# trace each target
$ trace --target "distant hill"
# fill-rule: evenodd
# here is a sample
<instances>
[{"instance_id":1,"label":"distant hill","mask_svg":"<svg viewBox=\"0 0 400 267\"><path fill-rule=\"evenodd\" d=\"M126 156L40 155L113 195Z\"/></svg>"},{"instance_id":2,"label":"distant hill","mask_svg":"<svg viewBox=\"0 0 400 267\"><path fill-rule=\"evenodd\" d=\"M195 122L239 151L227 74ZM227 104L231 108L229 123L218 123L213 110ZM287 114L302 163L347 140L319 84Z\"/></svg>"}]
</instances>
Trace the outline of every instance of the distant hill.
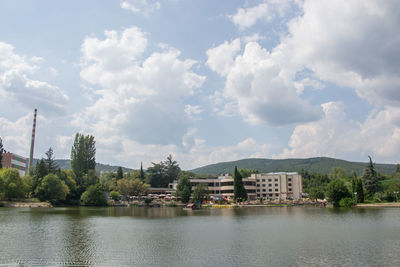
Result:
<instances>
[{"instance_id":1,"label":"distant hill","mask_svg":"<svg viewBox=\"0 0 400 267\"><path fill-rule=\"evenodd\" d=\"M96 163L96 168L95 166L96 172L117 172L117 170L119 166L114 166L106 164L98 163ZM55 161L59 168L68 170L71 169L70 160L66 159L55 159ZM123 172L131 172L133 169L122 167ZM39 159L34 159L33 162L34 167L39 160ZM28 158L27 161L28 163Z\"/></svg>"},{"instance_id":2,"label":"distant hill","mask_svg":"<svg viewBox=\"0 0 400 267\"><path fill-rule=\"evenodd\" d=\"M256 158L250 159L244 159L236 161L218 163L209 165L191 170L193 172L197 174L205 174L216 175L224 173L233 173L234 167L236 166L240 169L248 169L257 170L260 172L276 172L280 171L297 172L304 169L310 172L314 172L324 174L329 174L334 167L342 167L348 175L354 170L359 175L361 175L367 163L357 162L353 162L337 159L325 157L316 157L318 158L298 159L260 159ZM375 164L376 169L379 173L386 174L391 174L395 172L396 168L396 164Z\"/></svg>"}]
</instances>

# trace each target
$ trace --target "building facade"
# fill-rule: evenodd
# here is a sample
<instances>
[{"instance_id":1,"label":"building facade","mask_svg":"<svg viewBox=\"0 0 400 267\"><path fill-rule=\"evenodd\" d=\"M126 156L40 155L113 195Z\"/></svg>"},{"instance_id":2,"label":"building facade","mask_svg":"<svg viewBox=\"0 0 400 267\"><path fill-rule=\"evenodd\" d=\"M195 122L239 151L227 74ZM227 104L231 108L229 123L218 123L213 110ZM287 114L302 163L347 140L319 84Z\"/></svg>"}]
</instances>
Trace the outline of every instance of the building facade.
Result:
<instances>
[{"instance_id":1,"label":"building facade","mask_svg":"<svg viewBox=\"0 0 400 267\"><path fill-rule=\"evenodd\" d=\"M256 180L256 190L257 198L261 198L267 200L297 200L301 199L302 195L302 179L301 175L296 172L271 172L273 173L252 174L251 177Z\"/></svg>"},{"instance_id":2,"label":"building facade","mask_svg":"<svg viewBox=\"0 0 400 267\"><path fill-rule=\"evenodd\" d=\"M3 156L2 160L2 164L3 168L12 168L17 169L20 175L21 176L25 176L26 170L26 159L23 157L13 153L4 153Z\"/></svg>"},{"instance_id":3,"label":"building facade","mask_svg":"<svg viewBox=\"0 0 400 267\"><path fill-rule=\"evenodd\" d=\"M302 176L295 172L278 172L272 173L253 174L249 177L242 179L248 196L249 200L259 199L270 200L297 200L301 199L302 193ZM233 200L234 192L233 178L230 174L226 174L218 177L219 178L197 179L189 179L193 190L196 185L201 183L207 185L209 196L215 198L225 198L229 200ZM169 184L169 188L175 190L178 182L174 181L173 183Z\"/></svg>"}]
</instances>

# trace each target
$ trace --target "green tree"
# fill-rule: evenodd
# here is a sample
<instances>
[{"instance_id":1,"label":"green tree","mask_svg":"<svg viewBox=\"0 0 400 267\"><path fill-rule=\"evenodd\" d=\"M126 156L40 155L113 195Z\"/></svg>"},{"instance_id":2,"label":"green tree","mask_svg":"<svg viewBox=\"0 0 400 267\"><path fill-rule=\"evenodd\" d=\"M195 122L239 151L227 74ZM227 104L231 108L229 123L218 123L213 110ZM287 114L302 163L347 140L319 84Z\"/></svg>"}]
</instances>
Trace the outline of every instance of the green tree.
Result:
<instances>
[{"instance_id":1,"label":"green tree","mask_svg":"<svg viewBox=\"0 0 400 267\"><path fill-rule=\"evenodd\" d=\"M178 195L183 203L188 203L191 195L191 186L190 181L188 177L182 174L178 181L177 187L177 191Z\"/></svg>"},{"instance_id":2,"label":"green tree","mask_svg":"<svg viewBox=\"0 0 400 267\"><path fill-rule=\"evenodd\" d=\"M361 179L357 179L356 184L356 191L355 191L357 194L356 193L357 203L363 203L364 201L364 190L363 186L362 181Z\"/></svg>"},{"instance_id":3,"label":"green tree","mask_svg":"<svg viewBox=\"0 0 400 267\"><path fill-rule=\"evenodd\" d=\"M247 199L247 193L242 180L242 177L236 166L235 165L234 174L234 199L239 202L248 200Z\"/></svg>"},{"instance_id":4,"label":"green tree","mask_svg":"<svg viewBox=\"0 0 400 267\"><path fill-rule=\"evenodd\" d=\"M45 161L48 173L56 173L58 169L58 166L54 159L54 153L52 148L50 147L48 151L44 154L46 154L46 159L43 161Z\"/></svg>"},{"instance_id":5,"label":"green tree","mask_svg":"<svg viewBox=\"0 0 400 267\"><path fill-rule=\"evenodd\" d=\"M110 198L114 200L115 201L119 201L121 197L119 192L115 191L111 191L110 194Z\"/></svg>"},{"instance_id":6,"label":"green tree","mask_svg":"<svg viewBox=\"0 0 400 267\"><path fill-rule=\"evenodd\" d=\"M95 158L96 150L94 137L90 135L84 136L83 134L77 133L75 136L74 143L71 150L71 167L75 174L77 178L77 183L79 186L82 182L82 178L84 174L88 174L88 170L95 170L96 163Z\"/></svg>"},{"instance_id":7,"label":"green tree","mask_svg":"<svg viewBox=\"0 0 400 267\"><path fill-rule=\"evenodd\" d=\"M173 157L170 153L164 163L166 167L167 176L166 179L167 181L166 186L173 181L178 179L178 176L181 170L178 164L174 159L173 161Z\"/></svg>"},{"instance_id":8,"label":"green tree","mask_svg":"<svg viewBox=\"0 0 400 267\"><path fill-rule=\"evenodd\" d=\"M309 190L309 198L312 200L323 199L325 198L324 190L322 188L318 187L314 187L310 189Z\"/></svg>"},{"instance_id":9,"label":"green tree","mask_svg":"<svg viewBox=\"0 0 400 267\"><path fill-rule=\"evenodd\" d=\"M372 199L375 193L381 190L380 182L376 171L375 170L374 165L370 156L368 156L369 158L369 162L364 171L362 178L367 194L370 199Z\"/></svg>"},{"instance_id":10,"label":"green tree","mask_svg":"<svg viewBox=\"0 0 400 267\"><path fill-rule=\"evenodd\" d=\"M145 174L143 168L142 162L141 161L140 172L140 180L143 181L145 180Z\"/></svg>"},{"instance_id":11,"label":"green tree","mask_svg":"<svg viewBox=\"0 0 400 267\"><path fill-rule=\"evenodd\" d=\"M6 199L10 199L8 200L15 199L24 198L26 193L27 185L26 186L23 180L20 176L18 170L9 168L3 168L1 169L0 170L0 178L3 189L3 197Z\"/></svg>"},{"instance_id":12,"label":"green tree","mask_svg":"<svg viewBox=\"0 0 400 267\"><path fill-rule=\"evenodd\" d=\"M147 175L148 173L147 182L153 187L167 187L169 183L173 182L175 179L176 181L181 170L177 162L172 159L172 155L169 155L166 160L167 161L162 161L158 163L156 163L152 162L153 166L147 169Z\"/></svg>"},{"instance_id":13,"label":"green tree","mask_svg":"<svg viewBox=\"0 0 400 267\"><path fill-rule=\"evenodd\" d=\"M123 178L123 172L122 167L118 167L117 170L117 174L116 179L118 180Z\"/></svg>"},{"instance_id":14,"label":"green tree","mask_svg":"<svg viewBox=\"0 0 400 267\"><path fill-rule=\"evenodd\" d=\"M339 203L342 198L351 197L351 195L344 182L342 179L335 179L328 184L327 189L327 196L329 200L329 201L333 203L334 207L339 207L341 203Z\"/></svg>"},{"instance_id":15,"label":"green tree","mask_svg":"<svg viewBox=\"0 0 400 267\"><path fill-rule=\"evenodd\" d=\"M0 138L0 170L2 167L2 163L3 153L5 152L3 147L3 143L1 137Z\"/></svg>"},{"instance_id":16,"label":"green tree","mask_svg":"<svg viewBox=\"0 0 400 267\"><path fill-rule=\"evenodd\" d=\"M258 170L244 169L240 169L239 171L241 175L241 176L246 178L251 176L251 174L259 173L259 171Z\"/></svg>"},{"instance_id":17,"label":"green tree","mask_svg":"<svg viewBox=\"0 0 400 267\"><path fill-rule=\"evenodd\" d=\"M346 173L344 169L340 167L334 167L329 175L329 176L331 180L338 179L346 179L347 177Z\"/></svg>"},{"instance_id":18,"label":"green tree","mask_svg":"<svg viewBox=\"0 0 400 267\"><path fill-rule=\"evenodd\" d=\"M200 183L196 185L193 191L193 195L192 200L193 203L200 203L204 200L207 199L208 193L208 188L205 184L201 183Z\"/></svg>"},{"instance_id":19,"label":"green tree","mask_svg":"<svg viewBox=\"0 0 400 267\"><path fill-rule=\"evenodd\" d=\"M49 173L47 169L47 166L44 159L40 159L42 160L38 161L35 167L35 169L33 179L33 189L32 187L33 193L36 189L36 188L40 183L43 178Z\"/></svg>"},{"instance_id":20,"label":"green tree","mask_svg":"<svg viewBox=\"0 0 400 267\"><path fill-rule=\"evenodd\" d=\"M107 205L107 201L105 192L103 186L100 184L96 184L88 187L86 191L81 195L81 204L87 206L105 206Z\"/></svg>"},{"instance_id":21,"label":"green tree","mask_svg":"<svg viewBox=\"0 0 400 267\"><path fill-rule=\"evenodd\" d=\"M153 163L152 162L153 166L148 168L147 171L148 176L147 179L147 183L148 183L153 187L166 187L168 184L167 176L166 167L163 162L159 162L161 163Z\"/></svg>"},{"instance_id":22,"label":"green tree","mask_svg":"<svg viewBox=\"0 0 400 267\"><path fill-rule=\"evenodd\" d=\"M69 193L69 189L65 182L60 179L54 174L49 174L44 177L39 185L36 189L35 191L35 195L42 201L49 201L54 204L61 200L65 200L66 197Z\"/></svg>"}]
</instances>

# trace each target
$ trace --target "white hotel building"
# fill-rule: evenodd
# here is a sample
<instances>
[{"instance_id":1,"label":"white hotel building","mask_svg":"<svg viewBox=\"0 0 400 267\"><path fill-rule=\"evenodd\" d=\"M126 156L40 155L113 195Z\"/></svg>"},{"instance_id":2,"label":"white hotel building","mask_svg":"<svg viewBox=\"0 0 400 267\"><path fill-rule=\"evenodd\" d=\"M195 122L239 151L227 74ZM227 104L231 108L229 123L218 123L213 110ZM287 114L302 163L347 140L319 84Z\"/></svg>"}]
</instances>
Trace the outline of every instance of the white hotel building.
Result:
<instances>
[{"instance_id":1,"label":"white hotel building","mask_svg":"<svg viewBox=\"0 0 400 267\"><path fill-rule=\"evenodd\" d=\"M248 195L249 200L259 199L262 198L265 200L296 200L301 199L302 193L302 176L295 172L278 172L272 173L253 174L249 177L242 179L243 183ZM198 183L205 184L208 188L209 197L220 198L225 198L229 200L233 199L234 193L233 178L230 174L226 174L218 177L219 178L195 179L189 179L193 189ZM174 181L173 183L169 184L169 188L175 190L178 182Z\"/></svg>"}]
</instances>

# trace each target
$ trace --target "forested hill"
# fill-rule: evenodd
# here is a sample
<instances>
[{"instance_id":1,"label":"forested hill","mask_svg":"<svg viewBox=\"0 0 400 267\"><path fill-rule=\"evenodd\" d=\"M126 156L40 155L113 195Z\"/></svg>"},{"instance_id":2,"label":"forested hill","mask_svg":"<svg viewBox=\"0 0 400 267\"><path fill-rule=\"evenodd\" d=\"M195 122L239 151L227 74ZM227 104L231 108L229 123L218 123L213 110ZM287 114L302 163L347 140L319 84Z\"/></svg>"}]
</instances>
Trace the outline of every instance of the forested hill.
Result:
<instances>
[{"instance_id":1,"label":"forested hill","mask_svg":"<svg viewBox=\"0 0 400 267\"><path fill-rule=\"evenodd\" d=\"M349 174L354 171L359 175L361 175L367 163L357 162L353 162L337 159L325 157L316 157L318 158L298 159L244 159L236 161L218 163L209 165L191 170L193 172L197 174L205 174L216 175L224 173L232 173L236 165L240 169L246 169L257 170L261 172L297 171L304 169L310 172L325 174L329 174L335 166L342 168ZM391 174L395 172L396 168L396 164L375 164L376 169L379 173L386 174Z\"/></svg>"},{"instance_id":2,"label":"forested hill","mask_svg":"<svg viewBox=\"0 0 400 267\"><path fill-rule=\"evenodd\" d=\"M95 166L97 172L117 172L117 170L119 166L112 166L107 164L97 163L96 164L96 168ZM57 164L60 169L64 169L68 170L71 169L70 160L66 159L55 159L56 164ZM123 172L129 172L133 170L129 168L122 167ZM33 164L35 166L38 160L39 159L34 159ZM27 163L28 161L30 159L27 159Z\"/></svg>"}]
</instances>

